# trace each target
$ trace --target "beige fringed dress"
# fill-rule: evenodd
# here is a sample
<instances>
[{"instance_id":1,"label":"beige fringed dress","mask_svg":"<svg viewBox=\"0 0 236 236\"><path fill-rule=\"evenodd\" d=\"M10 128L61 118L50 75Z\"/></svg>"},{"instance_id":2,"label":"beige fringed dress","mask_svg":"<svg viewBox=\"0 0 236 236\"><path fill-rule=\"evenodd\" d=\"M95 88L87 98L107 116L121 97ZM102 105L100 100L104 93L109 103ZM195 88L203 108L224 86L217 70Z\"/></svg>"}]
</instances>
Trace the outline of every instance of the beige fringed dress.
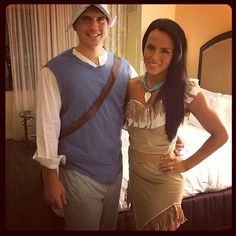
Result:
<instances>
[{"instance_id":1,"label":"beige fringed dress","mask_svg":"<svg viewBox=\"0 0 236 236\"><path fill-rule=\"evenodd\" d=\"M137 230L176 230L186 219L182 210L181 206L184 184L184 179L181 173L164 174L159 170L158 165L160 161L160 156L173 152L175 147L176 138L170 143L165 132L165 112L161 101L153 106L146 107L138 101L131 99L127 105L125 115L125 123L124 128L128 130L130 142L129 151L129 192ZM186 87L185 102L190 103L199 91L199 87L195 81L190 81Z\"/></svg>"}]
</instances>

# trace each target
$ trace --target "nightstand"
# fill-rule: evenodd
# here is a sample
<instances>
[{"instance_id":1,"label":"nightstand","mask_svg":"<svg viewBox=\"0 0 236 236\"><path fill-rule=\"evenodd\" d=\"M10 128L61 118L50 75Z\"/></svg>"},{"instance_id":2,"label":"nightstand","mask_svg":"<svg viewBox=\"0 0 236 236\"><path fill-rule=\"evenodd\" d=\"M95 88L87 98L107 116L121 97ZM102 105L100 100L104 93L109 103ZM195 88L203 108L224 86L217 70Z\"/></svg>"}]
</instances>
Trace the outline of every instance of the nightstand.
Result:
<instances>
[{"instance_id":1,"label":"nightstand","mask_svg":"<svg viewBox=\"0 0 236 236\"><path fill-rule=\"evenodd\" d=\"M33 126L32 121L31 123L29 122L36 119L36 113L32 111L26 110L27 111L20 112L19 116L24 119L21 121L23 122L21 122L24 128L25 138L26 142L27 141L34 137L35 139L35 135L29 135L28 132L28 127Z\"/></svg>"}]
</instances>

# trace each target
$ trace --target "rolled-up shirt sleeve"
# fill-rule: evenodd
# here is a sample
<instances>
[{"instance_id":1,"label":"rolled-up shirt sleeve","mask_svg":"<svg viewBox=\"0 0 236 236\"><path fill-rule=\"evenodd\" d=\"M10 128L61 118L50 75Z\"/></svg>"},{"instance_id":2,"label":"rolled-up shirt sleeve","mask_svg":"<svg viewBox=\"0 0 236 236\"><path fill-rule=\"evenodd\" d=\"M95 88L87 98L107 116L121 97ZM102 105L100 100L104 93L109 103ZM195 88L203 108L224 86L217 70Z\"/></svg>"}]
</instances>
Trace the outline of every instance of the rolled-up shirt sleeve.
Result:
<instances>
[{"instance_id":1,"label":"rolled-up shirt sleeve","mask_svg":"<svg viewBox=\"0 0 236 236\"><path fill-rule=\"evenodd\" d=\"M40 73L36 91L36 96L37 101L36 108L36 131L37 149L33 157L34 160L38 161L41 165L46 167L50 169L56 169L60 163L65 164L66 158L64 155L58 155L58 145L60 130L60 119L61 99L59 90L57 82L55 77L52 71L48 67L43 67Z\"/></svg>"}]
</instances>

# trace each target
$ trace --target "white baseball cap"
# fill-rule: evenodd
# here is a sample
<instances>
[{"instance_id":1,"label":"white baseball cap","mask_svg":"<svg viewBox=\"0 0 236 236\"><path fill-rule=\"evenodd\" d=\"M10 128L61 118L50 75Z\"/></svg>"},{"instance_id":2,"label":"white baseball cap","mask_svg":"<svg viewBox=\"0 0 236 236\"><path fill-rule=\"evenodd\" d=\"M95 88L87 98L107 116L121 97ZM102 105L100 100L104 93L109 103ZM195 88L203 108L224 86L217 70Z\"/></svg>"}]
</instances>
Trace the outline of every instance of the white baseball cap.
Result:
<instances>
[{"instance_id":1,"label":"white baseball cap","mask_svg":"<svg viewBox=\"0 0 236 236\"><path fill-rule=\"evenodd\" d=\"M75 22L79 17L88 7L92 5L96 7L105 14L108 18L109 22L108 21L108 26L111 27L113 26L116 20L117 16L113 17L110 15L107 4L78 4L74 7L73 11L73 15L70 24L68 25L67 30L67 32L70 28Z\"/></svg>"}]
</instances>

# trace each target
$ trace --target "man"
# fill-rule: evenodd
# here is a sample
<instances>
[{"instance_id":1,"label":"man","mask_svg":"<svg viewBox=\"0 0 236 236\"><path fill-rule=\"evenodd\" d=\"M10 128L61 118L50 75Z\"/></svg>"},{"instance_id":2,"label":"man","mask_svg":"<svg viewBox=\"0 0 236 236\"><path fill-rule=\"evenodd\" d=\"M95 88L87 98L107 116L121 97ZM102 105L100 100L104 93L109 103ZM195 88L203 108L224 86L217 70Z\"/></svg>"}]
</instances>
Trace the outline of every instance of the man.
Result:
<instances>
[{"instance_id":1,"label":"man","mask_svg":"<svg viewBox=\"0 0 236 236\"><path fill-rule=\"evenodd\" d=\"M107 36L109 27L113 26L115 19L110 14L106 4L79 4L75 8L70 26L77 32L79 43L77 47L66 51L49 61L42 69L38 83L37 90L37 151L33 158L41 164L44 183L44 196L46 201L50 206L64 210L65 224L65 230L115 230L117 221L119 200L122 175L122 165L121 142L120 138L122 126L122 115L126 94L126 90L129 78L138 75L125 59L121 59L117 76L114 85L97 112L90 120L81 127L62 139L59 139L60 132L71 125L89 109L99 96L111 73L114 60L114 54L106 50L103 46L104 41Z\"/></svg>"}]
</instances>

